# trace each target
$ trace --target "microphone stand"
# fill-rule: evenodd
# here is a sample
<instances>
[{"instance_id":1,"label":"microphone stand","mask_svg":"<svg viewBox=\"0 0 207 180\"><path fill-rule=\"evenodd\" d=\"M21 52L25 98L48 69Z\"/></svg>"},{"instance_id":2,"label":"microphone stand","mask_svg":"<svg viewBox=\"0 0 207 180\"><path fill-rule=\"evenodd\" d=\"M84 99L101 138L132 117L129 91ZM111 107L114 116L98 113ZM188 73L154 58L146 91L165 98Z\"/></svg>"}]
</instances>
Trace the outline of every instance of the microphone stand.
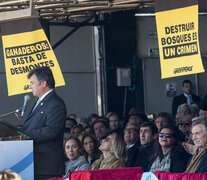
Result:
<instances>
[{"instance_id":1,"label":"microphone stand","mask_svg":"<svg viewBox=\"0 0 207 180\"><path fill-rule=\"evenodd\" d=\"M16 115L18 119L20 119L18 113L22 111L22 109L16 109L16 110L11 112L0 115L0 118L10 115L15 114Z\"/></svg>"}]
</instances>

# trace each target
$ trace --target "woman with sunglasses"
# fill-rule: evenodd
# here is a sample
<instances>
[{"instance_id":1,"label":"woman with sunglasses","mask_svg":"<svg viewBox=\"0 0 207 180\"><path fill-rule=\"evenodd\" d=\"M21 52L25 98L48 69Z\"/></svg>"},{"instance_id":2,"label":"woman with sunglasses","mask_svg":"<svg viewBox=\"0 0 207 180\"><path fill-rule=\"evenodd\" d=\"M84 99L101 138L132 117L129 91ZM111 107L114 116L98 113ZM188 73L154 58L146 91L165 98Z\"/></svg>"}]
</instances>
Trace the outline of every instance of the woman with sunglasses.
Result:
<instances>
[{"instance_id":1,"label":"woman with sunglasses","mask_svg":"<svg viewBox=\"0 0 207 180\"><path fill-rule=\"evenodd\" d=\"M114 133L111 133L105 138L101 141L101 146L100 144L99 150L102 151L103 155L101 155L99 159L98 159L92 164L90 168L91 170L100 169L104 169L119 168L124 167L124 166L126 159L126 151L125 146L126 146L123 140L118 134L113 132Z\"/></svg>"},{"instance_id":2,"label":"woman with sunglasses","mask_svg":"<svg viewBox=\"0 0 207 180\"><path fill-rule=\"evenodd\" d=\"M185 171L187 163L190 157L190 153L189 155L180 144L179 139L179 132L176 126L164 126L160 129L159 133L158 142L155 152L152 156L151 159L155 159L151 167L150 171L154 172L157 171L163 171L167 172L180 173Z\"/></svg>"}]
</instances>

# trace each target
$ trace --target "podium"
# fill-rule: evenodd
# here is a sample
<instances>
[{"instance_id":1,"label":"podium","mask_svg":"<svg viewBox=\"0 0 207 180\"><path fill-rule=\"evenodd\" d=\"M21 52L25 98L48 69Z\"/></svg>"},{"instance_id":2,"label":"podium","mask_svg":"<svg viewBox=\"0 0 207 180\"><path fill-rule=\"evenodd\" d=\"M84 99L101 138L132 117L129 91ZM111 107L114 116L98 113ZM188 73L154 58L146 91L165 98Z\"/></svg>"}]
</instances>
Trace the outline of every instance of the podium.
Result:
<instances>
[{"instance_id":1,"label":"podium","mask_svg":"<svg viewBox=\"0 0 207 180\"><path fill-rule=\"evenodd\" d=\"M5 121L1 120L0 121L0 158L1 156L0 165L0 171L4 170L5 169L9 169L17 173L21 176L22 180L34 180L34 174L33 153L33 141L25 132Z\"/></svg>"}]
</instances>

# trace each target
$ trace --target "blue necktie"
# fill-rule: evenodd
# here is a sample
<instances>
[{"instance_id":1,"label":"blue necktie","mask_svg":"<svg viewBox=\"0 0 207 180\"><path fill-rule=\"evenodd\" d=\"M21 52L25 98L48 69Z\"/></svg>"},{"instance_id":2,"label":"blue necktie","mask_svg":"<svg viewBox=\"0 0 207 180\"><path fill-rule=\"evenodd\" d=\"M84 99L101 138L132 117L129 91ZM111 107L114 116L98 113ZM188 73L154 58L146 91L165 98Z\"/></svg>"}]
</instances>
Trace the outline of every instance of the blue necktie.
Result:
<instances>
[{"instance_id":1,"label":"blue necktie","mask_svg":"<svg viewBox=\"0 0 207 180\"><path fill-rule=\"evenodd\" d=\"M32 111L36 110L35 109L41 101L41 99L38 99Z\"/></svg>"},{"instance_id":2,"label":"blue necktie","mask_svg":"<svg viewBox=\"0 0 207 180\"><path fill-rule=\"evenodd\" d=\"M191 96L189 94L187 97L187 104L190 105L191 105Z\"/></svg>"}]
</instances>

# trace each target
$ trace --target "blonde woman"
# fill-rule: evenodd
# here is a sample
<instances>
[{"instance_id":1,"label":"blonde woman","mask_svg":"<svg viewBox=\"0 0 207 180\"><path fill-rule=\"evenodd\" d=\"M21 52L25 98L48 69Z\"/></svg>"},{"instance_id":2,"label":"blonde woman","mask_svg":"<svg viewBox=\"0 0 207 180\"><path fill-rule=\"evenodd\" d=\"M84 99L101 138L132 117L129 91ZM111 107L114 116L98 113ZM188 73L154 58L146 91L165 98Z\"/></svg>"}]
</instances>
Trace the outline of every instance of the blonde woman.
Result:
<instances>
[{"instance_id":1,"label":"blonde woman","mask_svg":"<svg viewBox=\"0 0 207 180\"><path fill-rule=\"evenodd\" d=\"M8 169L7 170L1 171L0 174L0 179L3 180L21 180L21 177L16 173Z\"/></svg>"},{"instance_id":2,"label":"blonde woman","mask_svg":"<svg viewBox=\"0 0 207 180\"><path fill-rule=\"evenodd\" d=\"M90 168L91 170L100 169L104 169L119 168L124 167L124 166L126 159L126 151L125 146L126 146L123 140L118 134L114 133L110 133L106 138L101 141L101 146L100 144L99 150L102 151L103 155L99 156L101 157L93 163Z\"/></svg>"}]
</instances>

